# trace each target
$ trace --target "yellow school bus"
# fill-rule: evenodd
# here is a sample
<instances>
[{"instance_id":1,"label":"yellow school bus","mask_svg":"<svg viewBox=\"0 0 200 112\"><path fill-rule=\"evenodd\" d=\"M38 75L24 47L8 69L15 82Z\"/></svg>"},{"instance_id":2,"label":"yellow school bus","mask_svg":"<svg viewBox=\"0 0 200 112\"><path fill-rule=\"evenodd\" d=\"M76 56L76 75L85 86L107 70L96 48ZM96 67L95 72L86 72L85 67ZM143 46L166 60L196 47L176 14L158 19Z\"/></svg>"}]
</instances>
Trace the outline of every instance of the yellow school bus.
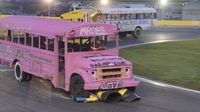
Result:
<instances>
[{"instance_id":1,"label":"yellow school bus","mask_svg":"<svg viewBox=\"0 0 200 112\"><path fill-rule=\"evenodd\" d=\"M66 20L75 21L79 21L84 22L82 21L86 21L90 22L88 21L92 22L95 21L93 22L97 21L96 18L99 13L100 12L96 9L78 9L80 10L76 10L71 12L65 13L60 16L61 19Z\"/></svg>"},{"instance_id":2,"label":"yellow school bus","mask_svg":"<svg viewBox=\"0 0 200 112\"><path fill-rule=\"evenodd\" d=\"M0 19L6 17L10 15L8 15L0 15Z\"/></svg>"}]
</instances>

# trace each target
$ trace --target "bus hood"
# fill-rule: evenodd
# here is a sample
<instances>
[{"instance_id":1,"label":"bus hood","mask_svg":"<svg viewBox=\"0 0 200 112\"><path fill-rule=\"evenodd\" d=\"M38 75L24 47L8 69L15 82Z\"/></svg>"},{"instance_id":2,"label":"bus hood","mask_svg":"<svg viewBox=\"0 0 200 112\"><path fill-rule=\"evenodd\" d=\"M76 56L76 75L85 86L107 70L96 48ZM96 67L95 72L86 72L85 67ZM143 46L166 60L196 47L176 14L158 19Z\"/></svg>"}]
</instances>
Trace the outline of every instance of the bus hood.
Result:
<instances>
[{"instance_id":1,"label":"bus hood","mask_svg":"<svg viewBox=\"0 0 200 112\"><path fill-rule=\"evenodd\" d=\"M104 55L96 55L94 56L86 56L84 57L79 61L82 66L84 66L84 68L97 68L106 67L121 66L132 66L131 62L127 60L125 60L125 59L118 56Z\"/></svg>"}]
</instances>

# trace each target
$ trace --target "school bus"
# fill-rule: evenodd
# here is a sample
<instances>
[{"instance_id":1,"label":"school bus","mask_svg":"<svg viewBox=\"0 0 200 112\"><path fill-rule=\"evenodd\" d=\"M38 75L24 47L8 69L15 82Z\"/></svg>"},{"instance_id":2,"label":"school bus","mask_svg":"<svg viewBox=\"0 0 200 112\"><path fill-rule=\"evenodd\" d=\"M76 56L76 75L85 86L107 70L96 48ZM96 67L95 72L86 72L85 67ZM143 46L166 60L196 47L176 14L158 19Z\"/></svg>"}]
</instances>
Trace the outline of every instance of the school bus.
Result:
<instances>
[{"instance_id":1,"label":"school bus","mask_svg":"<svg viewBox=\"0 0 200 112\"><path fill-rule=\"evenodd\" d=\"M33 76L34 76L50 80L54 86L54 87L63 89L70 92L73 97L82 96L87 97L89 92L89 91L110 90L124 88L133 88L133 89L139 85L139 81L135 80L133 75L131 62L119 56L119 49L117 30L115 26L108 24L97 23L75 22L60 20L49 18L44 18L28 16L10 16L0 20L0 64L14 68L14 75L17 81L21 82L26 81L30 81ZM106 40L106 38L115 38L111 45Z\"/></svg>"},{"instance_id":2,"label":"school bus","mask_svg":"<svg viewBox=\"0 0 200 112\"><path fill-rule=\"evenodd\" d=\"M131 34L132 36L137 38L140 37L141 30L145 30L157 25L157 19L156 10L153 8L100 8L98 9L81 9L77 10L67 13L62 14L60 17L61 19L75 21L97 22L106 23L114 25L118 28L119 32L119 34L121 37L125 37L127 34Z\"/></svg>"}]
</instances>

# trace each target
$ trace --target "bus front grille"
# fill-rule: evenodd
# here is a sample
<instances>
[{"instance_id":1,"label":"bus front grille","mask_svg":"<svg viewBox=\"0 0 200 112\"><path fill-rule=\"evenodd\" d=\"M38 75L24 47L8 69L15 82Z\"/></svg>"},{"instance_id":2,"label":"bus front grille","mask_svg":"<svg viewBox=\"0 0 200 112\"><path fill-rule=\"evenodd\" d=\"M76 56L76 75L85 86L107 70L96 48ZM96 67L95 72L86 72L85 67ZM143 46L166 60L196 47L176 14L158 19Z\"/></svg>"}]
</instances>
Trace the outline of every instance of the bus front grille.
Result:
<instances>
[{"instance_id":1,"label":"bus front grille","mask_svg":"<svg viewBox=\"0 0 200 112\"><path fill-rule=\"evenodd\" d=\"M113 67L111 68L103 68L97 69L96 76L97 76L97 80L108 80L109 79L110 80L115 79L119 79L124 77L126 72L125 73L125 68L124 67L120 67L116 68L117 67Z\"/></svg>"}]
</instances>

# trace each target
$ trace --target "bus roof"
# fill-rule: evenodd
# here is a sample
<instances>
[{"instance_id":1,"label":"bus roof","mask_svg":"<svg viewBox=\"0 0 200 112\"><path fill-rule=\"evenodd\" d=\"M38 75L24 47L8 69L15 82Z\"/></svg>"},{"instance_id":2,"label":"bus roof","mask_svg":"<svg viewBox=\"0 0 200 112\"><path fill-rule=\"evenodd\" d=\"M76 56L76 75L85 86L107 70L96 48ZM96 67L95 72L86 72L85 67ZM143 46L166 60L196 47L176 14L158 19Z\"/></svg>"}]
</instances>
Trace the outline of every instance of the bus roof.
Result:
<instances>
[{"instance_id":1,"label":"bus roof","mask_svg":"<svg viewBox=\"0 0 200 112\"><path fill-rule=\"evenodd\" d=\"M75 37L92 36L111 35L115 34L117 32L117 28L114 26L109 24L93 23L79 22L75 22L63 20L48 18L44 18L33 16L11 16L0 19L0 27L12 30L39 35L47 36L50 38L52 38L56 36Z\"/></svg>"},{"instance_id":2,"label":"bus roof","mask_svg":"<svg viewBox=\"0 0 200 112\"><path fill-rule=\"evenodd\" d=\"M156 10L153 8L100 8L99 11L103 14L126 14L141 13L156 13Z\"/></svg>"}]
</instances>

